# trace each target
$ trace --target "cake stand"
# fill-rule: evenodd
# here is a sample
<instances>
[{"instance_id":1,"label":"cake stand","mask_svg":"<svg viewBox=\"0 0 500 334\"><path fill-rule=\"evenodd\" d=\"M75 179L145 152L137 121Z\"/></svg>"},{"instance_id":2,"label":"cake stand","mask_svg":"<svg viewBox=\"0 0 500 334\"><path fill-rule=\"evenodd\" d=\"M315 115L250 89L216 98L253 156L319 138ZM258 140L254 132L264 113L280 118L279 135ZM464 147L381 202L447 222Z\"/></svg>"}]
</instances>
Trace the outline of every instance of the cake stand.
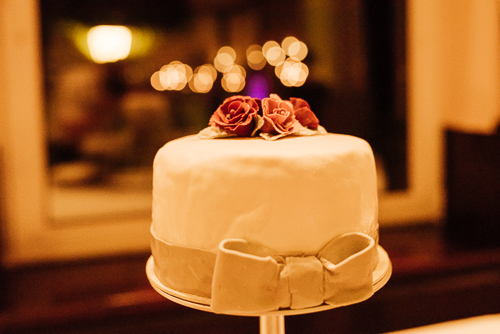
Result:
<instances>
[{"instance_id":1,"label":"cake stand","mask_svg":"<svg viewBox=\"0 0 500 334\"><path fill-rule=\"evenodd\" d=\"M227 315L242 316L255 316L260 318L260 334L285 334L285 316L292 315L308 314L332 309L338 307L326 304L323 304L318 306L309 308L295 310L289 309L282 309L264 313L252 314L235 312ZM172 290L161 283L158 279L154 271L154 258L151 256L148 260L146 266L146 273L153 288L162 296L174 302L184 306L203 311L215 313L210 306L209 300L200 299L199 302L193 301L193 296L189 296ZM379 259L377 266L373 273L373 291L376 292L382 288L388 281L392 273L392 265L388 256L384 249L379 244L377 248Z\"/></svg>"}]
</instances>

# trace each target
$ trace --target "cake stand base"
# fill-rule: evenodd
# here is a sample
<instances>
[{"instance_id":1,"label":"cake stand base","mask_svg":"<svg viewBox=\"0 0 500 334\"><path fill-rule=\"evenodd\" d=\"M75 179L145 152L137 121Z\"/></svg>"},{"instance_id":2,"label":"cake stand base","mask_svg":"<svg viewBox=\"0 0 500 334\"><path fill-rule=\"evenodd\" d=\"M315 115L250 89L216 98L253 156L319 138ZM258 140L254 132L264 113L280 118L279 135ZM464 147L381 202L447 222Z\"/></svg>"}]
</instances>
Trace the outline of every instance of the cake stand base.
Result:
<instances>
[{"instance_id":1,"label":"cake stand base","mask_svg":"<svg viewBox=\"0 0 500 334\"><path fill-rule=\"evenodd\" d=\"M305 314L328 310L337 307L327 304L323 304L318 306L309 308L296 310L292 309L282 309L275 311L267 312L263 314L234 313L229 315L242 316L258 316L260 319L260 334L285 334L285 325L284 317L287 315L294 315ZM181 305L203 311L213 312L208 301L203 300L199 302L193 300L193 296L184 294L180 292L171 289L163 285L158 279L154 270L154 258L151 256L148 260L146 266L146 273L151 285L159 294L168 299ZM392 264L385 250L379 244L377 248L379 259L377 266L373 273L373 291L375 292L382 288L388 281L392 273Z\"/></svg>"}]
</instances>

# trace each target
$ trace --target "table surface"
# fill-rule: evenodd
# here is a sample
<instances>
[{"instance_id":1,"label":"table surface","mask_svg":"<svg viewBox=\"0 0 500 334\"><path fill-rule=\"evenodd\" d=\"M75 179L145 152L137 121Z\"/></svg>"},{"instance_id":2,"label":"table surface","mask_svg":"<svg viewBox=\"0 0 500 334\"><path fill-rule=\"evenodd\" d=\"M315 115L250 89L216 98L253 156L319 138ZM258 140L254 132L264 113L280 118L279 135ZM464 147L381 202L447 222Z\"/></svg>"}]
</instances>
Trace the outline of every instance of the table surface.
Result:
<instances>
[{"instance_id":1,"label":"table surface","mask_svg":"<svg viewBox=\"0 0 500 334\"><path fill-rule=\"evenodd\" d=\"M385 324L378 324L376 317L366 322L365 326L374 326L378 329L388 331L477 315L483 312L500 313L500 297L493 297L490 303L485 306L476 301L476 294L483 293L487 296L500 293L500 248L484 249L460 249L446 242L440 227L434 224L380 229L380 243L388 253L393 266L393 273L390 282L370 300L359 305L329 314L329 318L335 319L335 315L353 318L346 326L360 326L354 316L375 313L379 319L385 319ZM108 258L90 259L71 262L46 264L1 271L0 276L0 333L10 328L22 329L68 325L79 322L104 322L125 317L146 318L153 314L171 314L193 316L187 309L165 299L151 287L145 273L145 267L150 252ZM474 306L469 310L453 309L454 293L461 288ZM442 305L438 316L423 309L422 305L429 303L430 298L436 299L436 307ZM409 302L408 311L402 310L400 304ZM399 312L397 318L393 313L394 308ZM312 315L310 321L317 321ZM332 320L320 319L327 322Z\"/></svg>"},{"instance_id":2,"label":"table surface","mask_svg":"<svg viewBox=\"0 0 500 334\"><path fill-rule=\"evenodd\" d=\"M500 314L496 314L494 315L487 315L463 319L451 321L414 328L388 333L386 334L469 334L473 333L484 334L496 334L500 333Z\"/></svg>"}]
</instances>

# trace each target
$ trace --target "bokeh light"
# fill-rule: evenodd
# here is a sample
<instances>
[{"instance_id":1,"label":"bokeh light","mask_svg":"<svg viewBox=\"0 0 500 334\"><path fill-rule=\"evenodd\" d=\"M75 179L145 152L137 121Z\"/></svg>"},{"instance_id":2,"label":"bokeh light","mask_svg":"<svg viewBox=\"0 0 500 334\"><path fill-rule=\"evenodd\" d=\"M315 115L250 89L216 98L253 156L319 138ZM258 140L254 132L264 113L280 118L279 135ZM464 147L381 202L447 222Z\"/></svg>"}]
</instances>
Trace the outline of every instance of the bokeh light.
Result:
<instances>
[{"instance_id":1,"label":"bokeh light","mask_svg":"<svg viewBox=\"0 0 500 334\"><path fill-rule=\"evenodd\" d=\"M167 90L175 90L179 91L183 89L191 78L193 74L191 67L178 61L174 61L162 67L159 72L159 80L162 87Z\"/></svg>"},{"instance_id":2,"label":"bokeh light","mask_svg":"<svg viewBox=\"0 0 500 334\"><path fill-rule=\"evenodd\" d=\"M192 78L189 82L189 86L192 91L196 93L207 93L213 88L213 84L217 77L217 72L214 66L210 64L205 64L196 68L192 77Z\"/></svg>"},{"instance_id":3,"label":"bokeh light","mask_svg":"<svg viewBox=\"0 0 500 334\"><path fill-rule=\"evenodd\" d=\"M214 63L215 67L219 72L224 73L233 65L236 59L236 53L234 49L228 46L224 46L218 50L218 52L214 60Z\"/></svg>"},{"instance_id":4,"label":"bokeh light","mask_svg":"<svg viewBox=\"0 0 500 334\"><path fill-rule=\"evenodd\" d=\"M282 42L282 47L284 51L289 57L293 57L297 59L302 61L307 55L308 54L308 50L307 45L303 42L292 36L287 36L289 37L284 38Z\"/></svg>"},{"instance_id":5,"label":"bokeh light","mask_svg":"<svg viewBox=\"0 0 500 334\"><path fill-rule=\"evenodd\" d=\"M245 86L245 79L242 74L234 72L232 73L225 73L222 79L221 84L224 90L231 93L240 92Z\"/></svg>"},{"instance_id":6,"label":"bokeh light","mask_svg":"<svg viewBox=\"0 0 500 334\"><path fill-rule=\"evenodd\" d=\"M290 49L291 45L300 41L295 37L291 36L287 36L289 37L284 38L281 44L281 46L284 51L287 55L290 55Z\"/></svg>"},{"instance_id":7,"label":"bokeh light","mask_svg":"<svg viewBox=\"0 0 500 334\"><path fill-rule=\"evenodd\" d=\"M198 72L193 75L192 80L189 81L189 86L192 91L196 93L207 93L212 89L213 85L212 77L206 72Z\"/></svg>"},{"instance_id":8,"label":"bokeh light","mask_svg":"<svg viewBox=\"0 0 500 334\"><path fill-rule=\"evenodd\" d=\"M115 62L127 58L130 52L132 43L132 33L130 29L124 26L104 25L100 25L91 28L87 33L87 43L92 60L97 63L104 63Z\"/></svg>"},{"instance_id":9,"label":"bokeh light","mask_svg":"<svg viewBox=\"0 0 500 334\"><path fill-rule=\"evenodd\" d=\"M152 74L150 81L153 88L159 91L168 90L182 90L187 84L194 93L207 93L212 89L219 72L222 73L221 86L225 91L234 93L242 91L246 85L247 75L245 68L236 63L237 56L235 50L229 46L224 46L219 49L212 64L205 64L198 67L193 71L189 66L178 61L174 61ZM246 51L246 60L248 67L255 71L261 71L267 63L274 67L275 74L283 85L290 87L298 87L304 84L309 74L309 68L301 61L307 56L308 50L306 45L295 37L289 36L284 38L281 44L272 40L268 41L262 46L255 44L249 46ZM269 80L253 80L249 88L260 96L269 90ZM261 87L261 83L265 83L265 87Z\"/></svg>"},{"instance_id":10,"label":"bokeh light","mask_svg":"<svg viewBox=\"0 0 500 334\"><path fill-rule=\"evenodd\" d=\"M228 92L240 92L245 87L246 79L246 71L241 65L233 64L224 74L222 79L221 84L224 90Z\"/></svg>"},{"instance_id":11,"label":"bokeh light","mask_svg":"<svg viewBox=\"0 0 500 334\"><path fill-rule=\"evenodd\" d=\"M151 86L156 90L159 91L164 91L165 89L162 85L160 81L160 71L157 71L153 73L150 79Z\"/></svg>"},{"instance_id":12,"label":"bokeh light","mask_svg":"<svg viewBox=\"0 0 500 334\"><path fill-rule=\"evenodd\" d=\"M275 69L275 74L280 80L282 84L288 87L298 87L302 86L305 82L309 74L309 69L305 64L298 60L294 58L288 58L287 60L279 64Z\"/></svg>"},{"instance_id":13,"label":"bokeh light","mask_svg":"<svg viewBox=\"0 0 500 334\"><path fill-rule=\"evenodd\" d=\"M201 72L207 74L211 79L213 83L217 78L217 71L214 66L214 65L209 64L205 64L200 66L195 69L195 73L199 73Z\"/></svg>"},{"instance_id":14,"label":"bokeh light","mask_svg":"<svg viewBox=\"0 0 500 334\"><path fill-rule=\"evenodd\" d=\"M275 41L268 41L263 45L262 52L267 61L270 65L275 66L286 59L286 55L284 51L279 44Z\"/></svg>"},{"instance_id":15,"label":"bokeh light","mask_svg":"<svg viewBox=\"0 0 500 334\"><path fill-rule=\"evenodd\" d=\"M244 77L245 79L246 75L246 71L242 66L235 64L228 69L227 68L226 74L235 73L240 75Z\"/></svg>"},{"instance_id":16,"label":"bokeh light","mask_svg":"<svg viewBox=\"0 0 500 334\"><path fill-rule=\"evenodd\" d=\"M289 56L292 57L302 60L306 57L308 53L308 49L306 44L304 42L300 41L295 41L297 42L292 43L289 48Z\"/></svg>"},{"instance_id":17,"label":"bokeh light","mask_svg":"<svg viewBox=\"0 0 500 334\"><path fill-rule=\"evenodd\" d=\"M262 47L258 45L255 44L248 47L246 52L247 62L248 66L252 69L257 71L262 69L265 67L266 63L266 58L265 58L263 53L262 52Z\"/></svg>"}]
</instances>

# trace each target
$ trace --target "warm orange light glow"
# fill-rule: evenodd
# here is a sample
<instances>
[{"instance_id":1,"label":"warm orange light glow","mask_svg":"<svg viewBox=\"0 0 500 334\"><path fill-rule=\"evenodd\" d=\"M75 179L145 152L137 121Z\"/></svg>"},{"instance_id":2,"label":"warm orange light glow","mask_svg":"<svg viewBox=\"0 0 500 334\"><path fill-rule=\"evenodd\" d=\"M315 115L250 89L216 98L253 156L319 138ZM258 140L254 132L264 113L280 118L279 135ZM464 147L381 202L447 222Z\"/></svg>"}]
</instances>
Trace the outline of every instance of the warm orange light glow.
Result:
<instances>
[{"instance_id":1,"label":"warm orange light glow","mask_svg":"<svg viewBox=\"0 0 500 334\"><path fill-rule=\"evenodd\" d=\"M124 26L100 25L90 29L87 34L87 41L90 54L92 59L97 63L102 63L115 62L127 58L130 52L132 41L132 33L130 29Z\"/></svg>"},{"instance_id":2,"label":"warm orange light glow","mask_svg":"<svg viewBox=\"0 0 500 334\"><path fill-rule=\"evenodd\" d=\"M151 85L157 90L182 90L187 84L194 93L206 93L211 90L219 72L223 74L221 84L224 90L228 92L241 92L246 84L246 71L244 67L235 63L236 59L236 52L231 46L224 46L219 49L214 60L214 64L205 64L198 67L193 71L189 66L178 61L173 61L169 64L162 67L160 71L154 73L151 78ZM309 74L308 67L300 61L307 55L307 46L292 35L283 40L281 46L275 41L268 41L262 46L255 44L248 47L246 51L246 58L248 66L252 69L257 71L263 69L267 63L275 67L275 73L283 85L290 87L298 87L304 84Z\"/></svg>"},{"instance_id":3,"label":"warm orange light glow","mask_svg":"<svg viewBox=\"0 0 500 334\"><path fill-rule=\"evenodd\" d=\"M296 58L299 60L303 60L307 55L308 54L308 50L307 45L303 42L292 36L290 36L285 38L282 42L282 47L284 51L288 56Z\"/></svg>"},{"instance_id":4,"label":"warm orange light glow","mask_svg":"<svg viewBox=\"0 0 500 334\"><path fill-rule=\"evenodd\" d=\"M184 88L193 75L193 71L189 66L178 61L174 61L169 64L164 66L163 66L159 72L159 80L162 87L167 90L176 90L180 91Z\"/></svg>"},{"instance_id":5,"label":"warm orange light glow","mask_svg":"<svg viewBox=\"0 0 500 334\"><path fill-rule=\"evenodd\" d=\"M284 38L281 44L282 49L284 50L287 55L290 55L289 50L291 45L299 41L298 39L292 36L287 36L289 37Z\"/></svg>"},{"instance_id":6,"label":"warm orange light glow","mask_svg":"<svg viewBox=\"0 0 500 334\"><path fill-rule=\"evenodd\" d=\"M247 48L246 55L247 59L247 63L250 68L254 70L260 70L264 68L266 64L266 60L262 52L262 47L258 45L251 45L251 46Z\"/></svg>"},{"instance_id":7,"label":"warm orange light glow","mask_svg":"<svg viewBox=\"0 0 500 334\"><path fill-rule=\"evenodd\" d=\"M159 77L160 71L157 71L153 73L150 79L150 82L153 88L158 91L164 91L165 89L162 85L160 81L160 75Z\"/></svg>"},{"instance_id":8,"label":"warm orange light glow","mask_svg":"<svg viewBox=\"0 0 500 334\"><path fill-rule=\"evenodd\" d=\"M151 50L154 45L155 41L155 33L152 29L148 28L144 28L130 27L132 34L132 42L130 51L129 58L135 58L144 56Z\"/></svg>"},{"instance_id":9,"label":"warm orange light glow","mask_svg":"<svg viewBox=\"0 0 500 334\"><path fill-rule=\"evenodd\" d=\"M238 74L245 78L246 76L246 71L242 66L235 64L228 68L226 72L227 74L234 73Z\"/></svg>"},{"instance_id":10,"label":"warm orange light glow","mask_svg":"<svg viewBox=\"0 0 500 334\"><path fill-rule=\"evenodd\" d=\"M218 50L218 52L214 60L214 63L215 67L219 72L224 73L233 65L236 59L236 53L234 49L228 46L224 46Z\"/></svg>"},{"instance_id":11,"label":"warm orange light glow","mask_svg":"<svg viewBox=\"0 0 500 334\"><path fill-rule=\"evenodd\" d=\"M302 60L306 57L308 53L308 49L306 44L305 43L301 41L297 41L297 42L292 43L289 48L289 53L288 53L290 57L294 57L300 60Z\"/></svg>"},{"instance_id":12,"label":"warm orange light glow","mask_svg":"<svg viewBox=\"0 0 500 334\"><path fill-rule=\"evenodd\" d=\"M230 93L239 92L244 89L245 83L245 79L243 75L242 74L233 72L234 73L228 73L224 74L224 75L221 82L223 89Z\"/></svg>"},{"instance_id":13,"label":"warm orange light glow","mask_svg":"<svg viewBox=\"0 0 500 334\"><path fill-rule=\"evenodd\" d=\"M308 77L309 71L308 67L303 63L293 58L288 58L287 60L278 64L275 69L275 73L282 83L284 85L288 87L298 87L303 85Z\"/></svg>"},{"instance_id":14,"label":"warm orange light glow","mask_svg":"<svg viewBox=\"0 0 500 334\"><path fill-rule=\"evenodd\" d=\"M285 52L288 56L296 58L299 60L305 60L303 59L307 56L308 50L307 45L303 42L292 36L288 36L281 42L281 46Z\"/></svg>"},{"instance_id":15,"label":"warm orange light glow","mask_svg":"<svg viewBox=\"0 0 500 334\"><path fill-rule=\"evenodd\" d=\"M268 41L263 45L263 49L262 51L267 61L270 65L275 66L279 64L281 62L285 60L286 56L286 54L278 43L274 41Z\"/></svg>"},{"instance_id":16,"label":"warm orange light glow","mask_svg":"<svg viewBox=\"0 0 500 334\"><path fill-rule=\"evenodd\" d=\"M189 81L189 86L192 91L198 93L205 93L209 92L212 88L213 86L213 82L211 76L206 72L198 72L193 75L192 80Z\"/></svg>"},{"instance_id":17,"label":"warm orange light glow","mask_svg":"<svg viewBox=\"0 0 500 334\"><path fill-rule=\"evenodd\" d=\"M241 65L233 64L224 74L221 82L222 88L228 92L239 92L244 89L245 84L246 72L244 68Z\"/></svg>"},{"instance_id":18,"label":"warm orange light glow","mask_svg":"<svg viewBox=\"0 0 500 334\"><path fill-rule=\"evenodd\" d=\"M216 80L217 76L217 71L213 65L209 64L205 64L200 66L195 69L195 73L204 73L208 75L212 81L213 82Z\"/></svg>"},{"instance_id":19,"label":"warm orange light glow","mask_svg":"<svg viewBox=\"0 0 500 334\"><path fill-rule=\"evenodd\" d=\"M267 53L271 48L276 47L280 47L280 45L275 41L268 41L263 45L262 50L263 53L265 57Z\"/></svg>"}]
</instances>

